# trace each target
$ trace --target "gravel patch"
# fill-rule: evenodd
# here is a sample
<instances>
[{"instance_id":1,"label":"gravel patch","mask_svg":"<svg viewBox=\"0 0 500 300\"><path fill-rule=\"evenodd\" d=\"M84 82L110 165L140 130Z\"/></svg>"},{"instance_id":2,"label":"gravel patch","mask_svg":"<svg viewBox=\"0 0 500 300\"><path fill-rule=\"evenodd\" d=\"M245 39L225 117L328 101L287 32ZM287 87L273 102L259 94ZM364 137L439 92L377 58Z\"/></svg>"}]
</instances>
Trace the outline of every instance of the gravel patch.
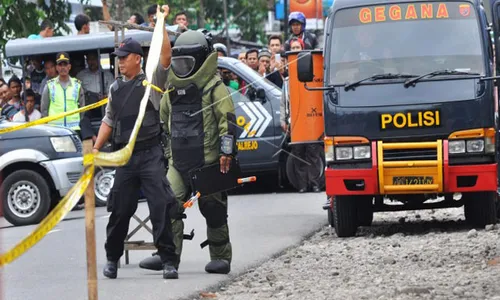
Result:
<instances>
[{"instance_id":1,"label":"gravel patch","mask_svg":"<svg viewBox=\"0 0 500 300\"><path fill-rule=\"evenodd\" d=\"M278 258L271 260L241 276L212 295L220 300L273 299L415 299L483 299L500 300L500 231L497 225L478 230L472 229L465 224L462 208L449 209L384 213L375 213L374 226L360 228L356 237L343 239L337 238L333 228L326 227L296 248L291 249Z\"/></svg>"}]
</instances>

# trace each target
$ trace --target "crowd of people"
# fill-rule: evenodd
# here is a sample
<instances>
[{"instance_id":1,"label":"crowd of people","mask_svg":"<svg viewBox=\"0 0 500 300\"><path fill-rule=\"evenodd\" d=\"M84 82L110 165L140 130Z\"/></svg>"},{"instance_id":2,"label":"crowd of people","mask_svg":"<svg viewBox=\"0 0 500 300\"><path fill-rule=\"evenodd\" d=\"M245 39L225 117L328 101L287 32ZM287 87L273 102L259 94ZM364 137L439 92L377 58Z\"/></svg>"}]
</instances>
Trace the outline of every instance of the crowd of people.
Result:
<instances>
[{"instance_id":1,"label":"crowd of people","mask_svg":"<svg viewBox=\"0 0 500 300\"><path fill-rule=\"evenodd\" d=\"M184 205L192 195L187 174L192 170L220 162L220 173L229 173L236 150L235 111L233 101L218 101L228 98L236 91L245 94L245 88L253 83L242 81L228 70L218 68L217 57L229 55L224 44L212 44L212 37L201 31L187 30L187 14L179 13L173 19L184 31L176 40L172 49L165 27L160 61L151 84L162 87L172 87L173 92L162 94L153 92L129 164L116 169L115 182L108 200L108 209L111 213L107 229L106 251L107 261L103 274L109 278L117 278L117 263L123 252L124 241L128 228L128 223L137 207L136 195L142 190L149 204L155 244L159 254L141 262L141 268L163 270L164 279L176 279L182 250ZM22 80L14 76L7 82L0 78L0 108L2 117L15 122L27 122L77 109L107 96L108 100L98 134L90 126L90 112L70 115L50 123L71 129L78 133L82 140L93 139L94 152L99 152L106 142L110 141L115 151L122 148L128 141L137 117L139 105L145 90L143 64L145 53L137 41L127 37L113 54L118 58L121 77L116 79L109 71L101 71L98 53L87 52L80 56L59 51L55 58L31 57L27 70L29 75ZM287 85L288 78L286 52L318 48L316 36L305 31L306 20L304 14L294 11L289 17L292 36L285 43L280 35L269 36L267 47L260 49L249 49L239 54L238 59L282 90L281 119L283 131L289 132L286 104L289 92ZM201 247L209 246L211 260L204 269L209 273L228 274L231 268L232 252L227 221L227 193L219 192L199 198L199 208L207 222L207 239ZM160 9L154 4L148 10L147 22L138 12L131 15L128 22L143 26L155 26L155 17ZM27 39L45 39L54 35L54 26L48 19L41 24L39 33L30 35ZM89 16L77 15L74 22L79 35L90 34ZM297 145L291 153L306 158L320 155L320 151L309 151L309 147ZM212 120L204 120L201 113L195 118L185 112L212 107L214 102ZM318 182L308 182L306 165L303 186L299 191L304 193L309 188L316 192L320 189ZM170 139L166 146L161 141L160 123ZM102 1L105 19L110 19L106 1ZM189 58L196 60L192 68L184 68ZM163 17L169 17L169 7L163 5Z\"/></svg>"},{"instance_id":2,"label":"crowd of people","mask_svg":"<svg viewBox=\"0 0 500 300\"><path fill-rule=\"evenodd\" d=\"M14 76L7 82L0 78L0 115L10 121L21 122L34 121L43 117L54 115L92 103L106 97L114 78L110 71L100 68L97 52L87 52L83 54L70 54L62 52L55 57L31 56L27 71L28 76L22 79ZM289 14L290 37L286 41L279 35L271 35L266 46L261 49L254 48L242 51L237 55L238 59L282 90L281 117L281 127L286 134L290 131L288 103L289 95L287 61L286 52L308 49L317 49L319 45L316 36L306 30L306 18L302 12L293 12ZM96 133L92 130L89 119L102 116L103 110L94 110L89 112L62 118L51 123L70 128L78 132L82 139L96 139ZM228 70L219 69L219 75L231 92L246 93L246 83ZM313 145L293 145L292 154L316 164L321 152L314 143ZM311 191L320 192L320 183L314 181L313 176L308 176L308 166L297 159L297 163L302 165L296 169L304 176L300 178L311 178L300 185L299 192ZM148 7L146 20L140 13L133 13L127 22L150 27L155 26L156 4ZM36 34L31 34L27 39L40 39L49 38L54 35L54 24L49 20L44 20L40 26L40 31ZM78 14L73 21L78 35L90 34L90 18L84 14ZM188 17L186 11L181 11L173 16L172 22L181 28L181 31L187 31ZM228 50L224 44L216 43L214 47L220 56L228 56ZM103 15L105 20L111 19L106 1L103 0ZM114 30L113 26L109 26L110 30Z\"/></svg>"}]
</instances>

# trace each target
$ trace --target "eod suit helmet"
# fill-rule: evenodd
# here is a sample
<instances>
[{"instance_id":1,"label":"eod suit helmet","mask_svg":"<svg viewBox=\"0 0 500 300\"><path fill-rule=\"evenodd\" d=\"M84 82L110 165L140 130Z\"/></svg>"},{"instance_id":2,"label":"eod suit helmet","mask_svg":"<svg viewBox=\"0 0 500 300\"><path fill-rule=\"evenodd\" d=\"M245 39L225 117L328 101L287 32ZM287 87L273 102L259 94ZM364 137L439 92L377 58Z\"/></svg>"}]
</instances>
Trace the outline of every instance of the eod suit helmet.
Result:
<instances>
[{"instance_id":1,"label":"eod suit helmet","mask_svg":"<svg viewBox=\"0 0 500 300\"><path fill-rule=\"evenodd\" d=\"M197 72L205 62L207 58L214 50L209 36L206 36L203 32L190 30L183 33L177 38L172 49L172 60L171 62L172 70L177 77L182 78L186 78L191 76Z\"/></svg>"}]
</instances>

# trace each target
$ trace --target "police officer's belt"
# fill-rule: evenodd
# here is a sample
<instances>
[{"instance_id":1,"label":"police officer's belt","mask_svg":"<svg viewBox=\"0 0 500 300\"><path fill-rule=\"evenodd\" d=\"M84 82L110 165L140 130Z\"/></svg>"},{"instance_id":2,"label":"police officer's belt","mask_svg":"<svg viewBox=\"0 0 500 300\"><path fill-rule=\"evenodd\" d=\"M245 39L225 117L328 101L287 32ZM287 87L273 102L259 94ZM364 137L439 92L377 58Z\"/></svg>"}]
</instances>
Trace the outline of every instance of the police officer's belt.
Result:
<instances>
[{"instance_id":1,"label":"police officer's belt","mask_svg":"<svg viewBox=\"0 0 500 300\"><path fill-rule=\"evenodd\" d=\"M136 141L134 148L133 153L149 150L154 147L160 145L161 140L159 135L154 137L153 138L142 141ZM125 144L117 144L117 149L121 149L125 147L127 145Z\"/></svg>"}]
</instances>

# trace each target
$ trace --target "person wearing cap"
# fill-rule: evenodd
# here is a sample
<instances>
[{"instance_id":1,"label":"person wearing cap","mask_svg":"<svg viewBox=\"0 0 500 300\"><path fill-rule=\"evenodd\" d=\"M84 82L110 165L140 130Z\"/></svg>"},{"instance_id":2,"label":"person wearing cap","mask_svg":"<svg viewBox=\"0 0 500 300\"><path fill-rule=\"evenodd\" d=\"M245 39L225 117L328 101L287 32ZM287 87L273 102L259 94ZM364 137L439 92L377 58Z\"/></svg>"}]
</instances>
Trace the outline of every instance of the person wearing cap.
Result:
<instances>
[{"instance_id":1,"label":"person wearing cap","mask_svg":"<svg viewBox=\"0 0 500 300\"><path fill-rule=\"evenodd\" d=\"M283 80L281 76L277 70L271 70L271 60L273 56L269 50L265 49L264 49L259 52L258 56L259 64L259 73L271 82L281 89L283 85Z\"/></svg>"},{"instance_id":2,"label":"person wearing cap","mask_svg":"<svg viewBox=\"0 0 500 300\"><path fill-rule=\"evenodd\" d=\"M130 220L137 208L139 197L139 191L143 192L148 202L150 216L153 229L154 245L158 250L162 266L164 279L178 279L178 274L175 266L176 256L170 214L176 212L178 208L174 193L166 177L163 149L161 145L161 130L159 110L162 94L152 89L141 127L138 134L132 155L126 165L117 168L113 186L108 201L108 209L111 213L107 227L107 237L105 245L107 261L103 271L104 276L113 279L117 277L117 264L124 251L124 241L127 235ZM128 142L138 117L140 105L146 89L143 83L146 77L141 67L141 60L144 55L141 45L135 40L131 38L126 38L113 54L119 57L119 69L122 77L114 81L108 93L108 103L105 110L105 114L92 152L97 153L104 145L110 138L114 152L126 146ZM170 40L164 27L163 32L163 40L160 59L151 83L161 89L165 89L172 56ZM163 16L167 18L169 11L169 5L163 5Z\"/></svg>"},{"instance_id":3,"label":"person wearing cap","mask_svg":"<svg viewBox=\"0 0 500 300\"><path fill-rule=\"evenodd\" d=\"M48 81L42 92L41 101L41 112L43 117L51 116L70 111L75 110L81 107L85 106L85 102L84 91L79 80L70 76L69 73L71 69L70 58L67 52L59 52L56 57L56 68L58 72L58 76ZM76 113L56 120L49 123L52 124L67 127L80 133L80 121L83 116L83 113Z\"/></svg>"}]
</instances>

